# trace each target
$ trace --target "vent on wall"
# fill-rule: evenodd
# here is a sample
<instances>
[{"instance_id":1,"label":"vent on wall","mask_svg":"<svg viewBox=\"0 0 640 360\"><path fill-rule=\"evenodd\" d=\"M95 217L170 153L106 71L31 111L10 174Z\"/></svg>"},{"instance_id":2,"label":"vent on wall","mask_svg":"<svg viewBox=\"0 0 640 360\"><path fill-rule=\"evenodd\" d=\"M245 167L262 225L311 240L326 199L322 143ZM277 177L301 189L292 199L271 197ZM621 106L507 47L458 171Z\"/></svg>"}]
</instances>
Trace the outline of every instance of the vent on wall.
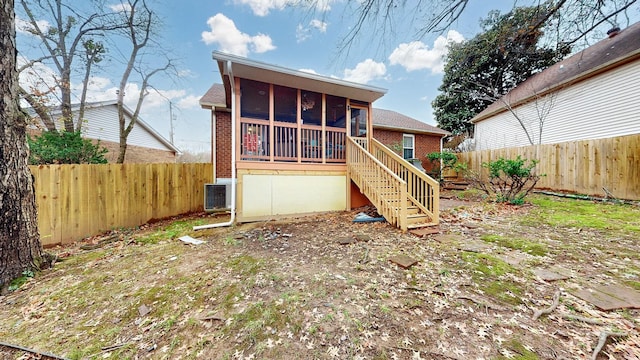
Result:
<instances>
[{"instance_id":1,"label":"vent on wall","mask_svg":"<svg viewBox=\"0 0 640 360\"><path fill-rule=\"evenodd\" d=\"M204 211L212 211L225 210L230 208L230 195L229 190L230 184L204 184Z\"/></svg>"}]
</instances>

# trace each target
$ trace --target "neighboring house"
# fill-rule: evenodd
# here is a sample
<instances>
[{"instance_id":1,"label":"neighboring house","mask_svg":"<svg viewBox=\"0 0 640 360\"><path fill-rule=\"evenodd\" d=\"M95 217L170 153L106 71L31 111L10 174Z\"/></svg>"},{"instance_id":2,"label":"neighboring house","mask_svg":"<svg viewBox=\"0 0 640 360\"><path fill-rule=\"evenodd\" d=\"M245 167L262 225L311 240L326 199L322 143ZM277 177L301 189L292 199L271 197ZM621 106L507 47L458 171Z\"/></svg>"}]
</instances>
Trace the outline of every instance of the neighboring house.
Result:
<instances>
[{"instance_id":1,"label":"neighboring house","mask_svg":"<svg viewBox=\"0 0 640 360\"><path fill-rule=\"evenodd\" d=\"M394 111L374 108L373 111L373 137L392 149L399 152L404 159L418 159L423 168L427 171L431 171L432 166L431 162L427 160L426 155L433 152L442 152L442 138L451 134L447 131L443 130Z\"/></svg>"},{"instance_id":2,"label":"neighboring house","mask_svg":"<svg viewBox=\"0 0 640 360\"><path fill-rule=\"evenodd\" d=\"M476 116L471 120L475 125L475 150L480 150L556 143L587 139L607 138L640 133L640 57L640 22L620 31L614 31L610 36L531 77ZM518 115L528 132L529 137L510 109Z\"/></svg>"},{"instance_id":3,"label":"neighboring house","mask_svg":"<svg viewBox=\"0 0 640 360\"><path fill-rule=\"evenodd\" d=\"M236 214L239 221L256 221L278 217L347 209L371 201L388 221L402 229L437 224L438 183L404 160L372 137L377 130L372 122L373 102L384 95L386 90L379 88L285 68L215 51L212 58L217 61L223 84L214 84L200 100L201 107L211 110L212 122L212 153L216 183L230 185L232 222ZM400 126L389 126L387 131L403 131Z\"/></svg>"},{"instance_id":4,"label":"neighboring house","mask_svg":"<svg viewBox=\"0 0 640 360\"><path fill-rule=\"evenodd\" d=\"M86 103L84 117L81 131L84 138L99 140L101 145L109 150L105 158L111 163L116 162L119 152L119 128L117 100L109 101ZM125 157L125 163L174 163L180 153L179 149L172 144L139 117L127 139L127 149ZM58 128L63 128L60 118L61 112L58 106L51 114ZM124 105L125 116L129 125L133 111ZM78 115L79 104L73 104L72 109L75 122Z\"/></svg>"}]
</instances>

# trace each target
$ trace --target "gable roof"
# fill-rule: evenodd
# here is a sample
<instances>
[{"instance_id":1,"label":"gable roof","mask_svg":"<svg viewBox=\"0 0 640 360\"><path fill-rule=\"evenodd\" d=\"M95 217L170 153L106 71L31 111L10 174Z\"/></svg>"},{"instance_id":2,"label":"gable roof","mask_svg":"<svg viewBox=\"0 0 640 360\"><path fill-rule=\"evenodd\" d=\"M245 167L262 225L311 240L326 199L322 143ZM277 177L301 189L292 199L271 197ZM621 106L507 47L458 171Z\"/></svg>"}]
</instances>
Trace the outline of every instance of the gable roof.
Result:
<instances>
[{"instance_id":1,"label":"gable roof","mask_svg":"<svg viewBox=\"0 0 640 360\"><path fill-rule=\"evenodd\" d=\"M633 61L640 59L640 22L637 22L613 36L606 38L587 48L567 58L532 76L517 86L508 93L471 119L472 123L481 121L506 110L505 102L513 107L523 104L534 98L574 84Z\"/></svg>"},{"instance_id":2,"label":"gable roof","mask_svg":"<svg viewBox=\"0 0 640 360\"><path fill-rule=\"evenodd\" d=\"M296 70L252 60L242 57L221 52L215 50L212 55L217 62L225 89L229 90L229 75L225 69L225 65L230 65L232 76L249 79L278 85L291 87L363 101L372 102L386 94L386 89L344 80ZM230 108L230 100L226 98L226 104ZM227 95L230 91L226 91Z\"/></svg>"},{"instance_id":3,"label":"gable roof","mask_svg":"<svg viewBox=\"0 0 640 360\"><path fill-rule=\"evenodd\" d=\"M203 109L223 108L227 108L226 99L225 88L223 84L214 83L202 97L200 98L199 103Z\"/></svg>"},{"instance_id":4,"label":"gable roof","mask_svg":"<svg viewBox=\"0 0 640 360\"><path fill-rule=\"evenodd\" d=\"M150 134L170 150L177 154L181 154L180 150L160 134L140 117L137 117L136 126L139 126ZM89 109L110 106L117 106L117 100L106 100L108 101L90 102L85 103L85 111ZM52 116L60 115L62 111L59 105L58 106L50 107ZM132 118L133 116L133 112L127 105L123 105L124 112L127 117ZM77 112L80 107L79 103L71 104L72 112ZM27 108L26 110L30 116L37 116L32 108ZM119 124L115 123L116 127Z\"/></svg>"},{"instance_id":5,"label":"gable roof","mask_svg":"<svg viewBox=\"0 0 640 360\"><path fill-rule=\"evenodd\" d=\"M447 131L439 128L391 110L373 108L373 127L381 129L396 130L415 133L438 134L436 135L446 136L451 134Z\"/></svg>"}]
</instances>

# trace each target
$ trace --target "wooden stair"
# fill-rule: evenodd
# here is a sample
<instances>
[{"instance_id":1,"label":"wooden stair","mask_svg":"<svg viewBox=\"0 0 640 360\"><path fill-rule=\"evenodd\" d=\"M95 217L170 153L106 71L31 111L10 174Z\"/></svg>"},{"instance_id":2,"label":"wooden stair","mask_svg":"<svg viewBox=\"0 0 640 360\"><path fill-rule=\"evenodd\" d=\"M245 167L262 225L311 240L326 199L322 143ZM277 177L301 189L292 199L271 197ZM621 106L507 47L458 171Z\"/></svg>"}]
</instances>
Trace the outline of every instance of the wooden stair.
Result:
<instances>
[{"instance_id":1,"label":"wooden stair","mask_svg":"<svg viewBox=\"0 0 640 360\"><path fill-rule=\"evenodd\" d=\"M368 197L383 217L390 223L405 231L418 228L437 225L439 221L439 186L438 182L428 176L406 161L382 144L373 139L371 144L372 150L371 154L365 149L366 143L365 139L349 138L347 149L348 176L360 189L363 194Z\"/></svg>"}]
</instances>

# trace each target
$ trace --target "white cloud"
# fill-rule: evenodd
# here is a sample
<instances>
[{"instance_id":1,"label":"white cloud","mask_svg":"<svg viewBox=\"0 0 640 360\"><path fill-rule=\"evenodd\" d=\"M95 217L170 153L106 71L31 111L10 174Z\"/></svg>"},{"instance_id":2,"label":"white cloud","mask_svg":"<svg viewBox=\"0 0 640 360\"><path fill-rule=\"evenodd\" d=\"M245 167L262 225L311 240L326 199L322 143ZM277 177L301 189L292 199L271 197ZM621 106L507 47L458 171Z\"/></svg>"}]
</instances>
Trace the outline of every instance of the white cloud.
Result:
<instances>
[{"instance_id":1,"label":"white cloud","mask_svg":"<svg viewBox=\"0 0 640 360\"><path fill-rule=\"evenodd\" d=\"M25 34L31 34L32 25L29 21L16 16L15 21L15 27L17 32ZM41 32L46 33L49 29L51 27L50 23L46 20L37 20L36 23L39 28Z\"/></svg>"},{"instance_id":2,"label":"white cloud","mask_svg":"<svg viewBox=\"0 0 640 360\"><path fill-rule=\"evenodd\" d=\"M19 74L19 84L28 91L32 91L36 90L44 94L49 93L50 89L57 87L57 73L47 66L41 63L34 63L31 67L24 70ZM17 61L18 68L19 67L25 66L30 60L22 56L18 56Z\"/></svg>"},{"instance_id":3,"label":"white cloud","mask_svg":"<svg viewBox=\"0 0 640 360\"><path fill-rule=\"evenodd\" d=\"M301 5L299 0L234 0L234 3L242 5L248 5L256 16L267 16L271 10L283 10L286 6L314 6L317 10L325 12L331 10L331 3L340 0L319 0L309 3L304 3Z\"/></svg>"},{"instance_id":4,"label":"white cloud","mask_svg":"<svg viewBox=\"0 0 640 360\"><path fill-rule=\"evenodd\" d=\"M382 78L386 73L386 66L382 63L376 62L371 59L366 59L365 61L358 63L354 69L345 69L344 74L345 72L344 80L352 81L359 83L367 83L373 79Z\"/></svg>"},{"instance_id":5,"label":"white cloud","mask_svg":"<svg viewBox=\"0 0 640 360\"><path fill-rule=\"evenodd\" d=\"M116 4L108 5L108 7L111 11L118 12L127 12L131 11L131 5L127 3L118 3L120 4Z\"/></svg>"},{"instance_id":6,"label":"white cloud","mask_svg":"<svg viewBox=\"0 0 640 360\"><path fill-rule=\"evenodd\" d=\"M304 27L302 24L298 24L296 28L296 43L300 43L305 41L311 37L310 31L309 29Z\"/></svg>"},{"instance_id":7,"label":"white cloud","mask_svg":"<svg viewBox=\"0 0 640 360\"><path fill-rule=\"evenodd\" d=\"M214 16L209 18L207 22L211 30L202 32L202 39L207 45L214 44L218 44L220 50L226 52L241 56L247 56L250 51L261 53L272 50L276 48L272 43L272 39L268 35L262 34L251 36L240 31L235 25L233 21L222 14L219 13Z\"/></svg>"},{"instance_id":8,"label":"white cloud","mask_svg":"<svg viewBox=\"0 0 640 360\"><path fill-rule=\"evenodd\" d=\"M302 68L304 69L299 69L299 71L308 73L313 74L318 74L315 70L311 69L306 69Z\"/></svg>"},{"instance_id":9,"label":"white cloud","mask_svg":"<svg viewBox=\"0 0 640 360\"><path fill-rule=\"evenodd\" d=\"M283 8L292 2L289 0L234 0L235 4L249 5L256 16L265 16L269 14L270 10L274 9L279 10L285 9Z\"/></svg>"},{"instance_id":10,"label":"white cloud","mask_svg":"<svg viewBox=\"0 0 640 360\"><path fill-rule=\"evenodd\" d=\"M322 33L324 33L327 31L328 23L322 21L317 19L315 19L310 22L310 26L317 29L318 30Z\"/></svg>"},{"instance_id":11,"label":"white cloud","mask_svg":"<svg viewBox=\"0 0 640 360\"><path fill-rule=\"evenodd\" d=\"M199 109L199 104L200 96L193 95L189 95L180 99L177 103L178 107L183 108L181 109L195 108Z\"/></svg>"},{"instance_id":12,"label":"white cloud","mask_svg":"<svg viewBox=\"0 0 640 360\"><path fill-rule=\"evenodd\" d=\"M440 36L435 40L432 48L420 41L415 41L408 43L402 43L395 49L389 57L391 65L402 65L407 71L411 71L425 69L430 69L432 73L443 73L445 64L444 58L448 50L447 45L452 42L460 42L464 40L463 36L454 30L449 30L446 37Z\"/></svg>"},{"instance_id":13,"label":"white cloud","mask_svg":"<svg viewBox=\"0 0 640 360\"><path fill-rule=\"evenodd\" d=\"M315 19L310 22L308 27L303 26L302 24L298 24L296 28L296 41L299 43L303 42L312 37L311 30L315 29L321 33L325 33L327 29L328 23L320 21L320 20Z\"/></svg>"}]
</instances>

